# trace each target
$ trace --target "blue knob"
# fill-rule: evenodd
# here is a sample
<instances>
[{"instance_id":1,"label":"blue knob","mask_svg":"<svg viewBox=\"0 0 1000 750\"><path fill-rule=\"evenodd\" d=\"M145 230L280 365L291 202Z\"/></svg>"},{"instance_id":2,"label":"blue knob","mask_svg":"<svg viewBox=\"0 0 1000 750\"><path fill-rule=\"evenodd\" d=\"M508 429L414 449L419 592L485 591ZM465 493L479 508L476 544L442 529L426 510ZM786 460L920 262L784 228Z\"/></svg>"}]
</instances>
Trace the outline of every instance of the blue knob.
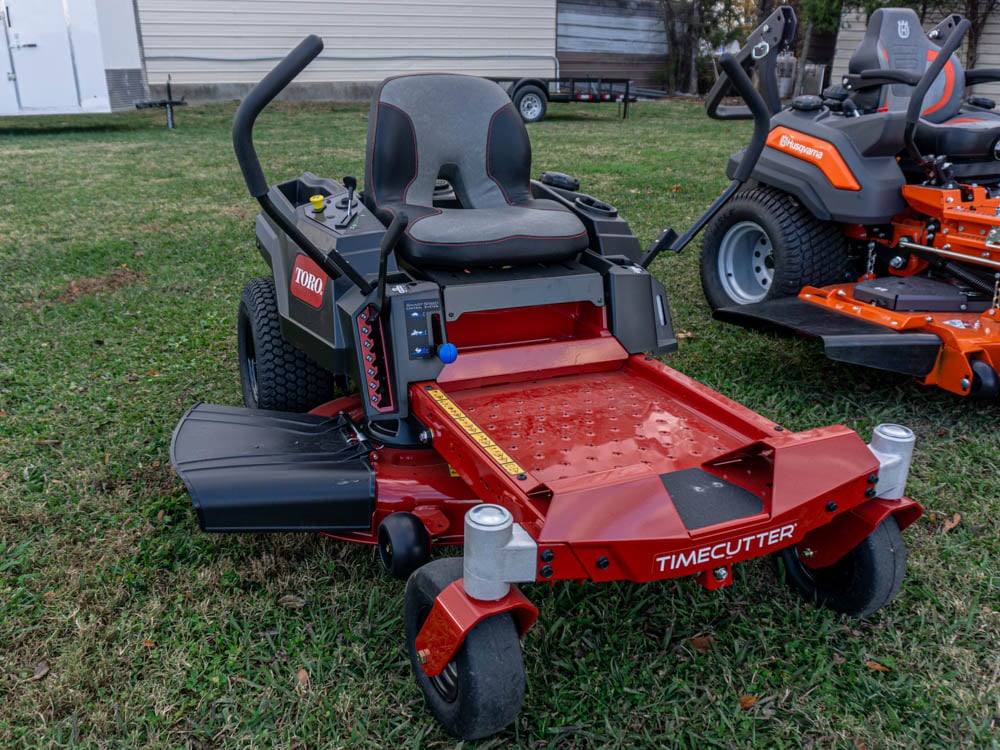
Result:
<instances>
[{"instance_id":1,"label":"blue knob","mask_svg":"<svg viewBox=\"0 0 1000 750\"><path fill-rule=\"evenodd\" d=\"M437 354L439 359L445 364L453 363L458 358L458 351L456 346L451 343L447 343L440 345L437 349Z\"/></svg>"}]
</instances>

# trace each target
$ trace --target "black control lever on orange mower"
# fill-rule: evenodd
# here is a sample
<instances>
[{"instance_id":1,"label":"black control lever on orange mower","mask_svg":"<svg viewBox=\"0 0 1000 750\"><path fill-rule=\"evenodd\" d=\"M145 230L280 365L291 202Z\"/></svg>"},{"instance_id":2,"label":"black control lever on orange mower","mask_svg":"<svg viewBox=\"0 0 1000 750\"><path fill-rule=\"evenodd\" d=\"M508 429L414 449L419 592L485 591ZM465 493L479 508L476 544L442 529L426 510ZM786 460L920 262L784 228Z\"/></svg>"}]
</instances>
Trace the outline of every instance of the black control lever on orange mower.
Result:
<instances>
[{"instance_id":1,"label":"black control lever on orange mower","mask_svg":"<svg viewBox=\"0 0 1000 750\"><path fill-rule=\"evenodd\" d=\"M781 110L777 71L777 55L795 39L797 23L796 15L790 6L784 5L779 7L750 34L747 40L734 57L750 77L756 69L764 100L772 116ZM729 95L734 79L724 70L706 96L706 108L710 118L722 120L749 119L755 117L748 105L731 106L722 104L722 100Z\"/></svg>"},{"instance_id":2,"label":"black control lever on orange mower","mask_svg":"<svg viewBox=\"0 0 1000 750\"><path fill-rule=\"evenodd\" d=\"M268 196L269 187L253 144L253 127L261 111L300 73L321 53L324 47L322 39L315 35L309 35L301 42L250 91L237 110L233 125L233 141L235 153L250 194L258 200L264 213L276 223L301 250L315 262L333 279L345 275L367 296L374 290L373 285L362 276L335 250L326 253L321 250L278 210Z\"/></svg>"},{"instance_id":3,"label":"black control lever on orange mower","mask_svg":"<svg viewBox=\"0 0 1000 750\"><path fill-rule=\"evenodd\" d=\"M648 268L661 251L681 252L750 177L763 151L770 128L771 114L762 96L757 90L741 64L731 54L724 54L719 61L726 76L745 102L754 119L754 132L731 182L709 207L680 238L672 228L665 229L646 251L640 262L641 267Z\"/></svg>"}]
</instances>

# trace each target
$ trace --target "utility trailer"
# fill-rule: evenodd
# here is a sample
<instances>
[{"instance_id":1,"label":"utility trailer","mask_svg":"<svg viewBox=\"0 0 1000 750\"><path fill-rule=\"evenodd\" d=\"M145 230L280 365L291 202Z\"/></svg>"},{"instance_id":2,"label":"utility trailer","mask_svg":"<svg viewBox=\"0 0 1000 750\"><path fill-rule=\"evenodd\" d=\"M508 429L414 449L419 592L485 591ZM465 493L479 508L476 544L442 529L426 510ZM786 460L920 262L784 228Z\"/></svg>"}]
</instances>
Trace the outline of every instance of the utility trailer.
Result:
<instances>
[{"instance_id":1,"label":"utility trailer","mask_svg":"<svg viewBox=\"0 0 1000 750\"><path fill-rule=\"evenodd\" d=\"M619 103L622 119L628 118L629 104L637 101L630 79L622 78L590 77L521 78L505 77L494 77L490 79L498 83L506 90L525 123L541 121L545 117L548 102L603 103Z\"/></svg>"}]
</instances>

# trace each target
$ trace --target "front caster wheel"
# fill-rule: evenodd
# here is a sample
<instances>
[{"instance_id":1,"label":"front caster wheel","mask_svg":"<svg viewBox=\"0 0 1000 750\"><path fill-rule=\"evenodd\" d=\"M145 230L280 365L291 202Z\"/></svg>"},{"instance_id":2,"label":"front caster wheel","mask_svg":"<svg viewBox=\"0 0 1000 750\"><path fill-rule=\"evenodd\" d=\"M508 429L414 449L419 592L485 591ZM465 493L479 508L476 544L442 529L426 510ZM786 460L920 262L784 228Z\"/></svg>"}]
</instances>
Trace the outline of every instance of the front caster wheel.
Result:
<instances>
[{"instance_id":1,"label":"front caster wheel","mask_svg":"<svg viewBox=\"0 0 1000 750\"><path fill-rule=\"evenodd\" d=\"M979 400L990 400L1000 395L1000 376L988 363L982 360L974 360L971 364L973 375L972 385L969 393L970 397Z\"/></svg>"},{"instance_id":2,"label":"front caster wheel","mask_svg":"<svg viewBox=\"0 0 1000 750\"><path fill-rule=\"evenodd\" d=\"M413 672L433 715L447 732L458 739L471 740L483 738L501 731L515 720L522 706L525 689L523 659L517 629L510 614L498 615L482 621L469 633L459 651L440 675L429 677L423 670L415 648L416 638L439 593L454 581L462 577L462 558L445 558L430 562L417 570L409 579L406 586L404 619L407 647Z\"/></svg>"},{"instance_id":3,"label":"front caster wheel","mask_svg":"<svg viewBox=\"0 0 1000 750\"><path fill-rule=\"evenodd\" d=\"M415 570L426 563L430 556L430 537L423 523L414 515L404 512L395 512L383 519L378 529L378 553L380 561L386 571L395 577L405 579Z\"/></svg>"},{"instance_id":4,"label":"front caster wheel","mask_svg":"<svg viewBox=\"0 0 1000 750\"><path fill-rule=\"evenodd\" d=\"M801 560L799 547L784 548L779 554L783 562L786 582L807 600L836 611L860 618L869 616L890 602L898 592L905 574L907 551L895 518L889 516L873 532L836 563L825 568L809 568Z\"/></svg>"}]
</instances>

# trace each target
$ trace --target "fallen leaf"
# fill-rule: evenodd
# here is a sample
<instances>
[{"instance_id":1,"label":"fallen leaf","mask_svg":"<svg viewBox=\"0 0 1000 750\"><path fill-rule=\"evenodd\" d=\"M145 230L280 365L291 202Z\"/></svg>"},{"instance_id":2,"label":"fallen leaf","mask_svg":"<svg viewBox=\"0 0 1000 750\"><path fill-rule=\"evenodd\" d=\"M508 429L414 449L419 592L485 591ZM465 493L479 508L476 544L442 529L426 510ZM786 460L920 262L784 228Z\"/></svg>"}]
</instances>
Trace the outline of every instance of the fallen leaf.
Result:
<instances>
[{"instance_id":1,"label":"fallen leaf","mask_svg":"<svg viewBox=\"0 0 1000 750\"><path fill-rule=\"evenodd\" d=\"M675 337L680 340L692 339L696 336L694 333L686 330L682 330L675 333Z\"/></svg>"},{"instance_id":2,"label":"fallen leaf","mask_svg":"<svg viewBox=\"0 0 1000 750\"><path fill-rule=\"evenodd\" d=\"M689 641L692 648L700 653L706 653L711 650L714 639L711 635L694 636Z\"/></svg>"},{"instance_id":3,"label":"fallen leaf","mask_svg":"<svg viewBox=\"0 0 1000 750\"><path fill-rule=\"evenodd\" d=\"M834 652L831 657L831 661L835 664L840 665L845 663L846 661L845 657L838 653Z\"/></svg>"},{"instance_id":4,"label":"fallen leaf","mask_svg":"<svg viewBox=\"0 0 1000 750\"><path fill-rule=\"evenodd\" d=\"M304 668L300 668L297 672L296 676L298 689L302 691L308 690L310 686L310 676L308 671Z\"/></svg>"},{"instance_id":5,"label":"fallen leaf","mask_svg":"<svg viewBox=\"0 0 1000 750\"><path fill-rule=\"evenodd\" d=\"M679 193L681 190L681 185L679 184L673 184L670 189L671 192L675 194Z\"/></svg>"},{"instance_id":6,"label":"fallen leaf","mask_svg":"<svg viewBox=\"0 0 1000 750\"><path fill-rule=\"evenodd\" d=\"M148 638L143 640L143 646L147 649L151 649L155 647L155 641Z\"/></svg>"},{"instance_id":7,"label":"fallen leaf","mask_svg":"<svg viewBox=\"0 0 1000 750\"><path fill-rule=\"evenodd\" d=\"M748 694L740 696L739 701L740 708L745 711L747 711L755 705L759 699L758 696Z\"/></svg>"},{"instance_id":8,"label":"fallen leaf","mask_svg":"<svg viewBox=\"0 0 1000 750\"><path fill-rule=\"evenodd\" d=\"M293 594L287 594L279 598L278 602L281 606L292 609L301 609L305 607L305 600L302 598Z\"/></svg>"},{"instance_id":9,"label":"fallen leaf","mask_svg":"<svg viewBox=\"0 0 1000 750\"><path fill-rule=\"evenodd\" d=\"M881 672L889 672L891 668L877 661L871 660L866 660L865 665L869 670Z\"/></svg>"},{"instance_id":10,"label":"fallen leaf","mask_svg":"<svg viewBox=\"0 0 1000 750\"><path fill-rule=\"evenodd\" d=\"M47 662L42 661L35 665L34 672L29 681L34 682L42 680L50 672L50 668Z\"/></svg>"},{"instance_id":11,"label":"fallen leaf","mask_svg":"<svg viewBox=\"0 0 1000 750\"><path fill-rule=\"evenodd\" d=\"M152 377L158 377L160 374L157 370L153 369L149 369L146 373L147 376Z\"/></svg>"},{"instance_id":12,"label":"fallen leaf","mask_svg":"<svg viewBox=\"0 0 1000 750\"><path fill-rule=\"evenodd\" d=\"M62 441L58 439L40 439L35 441L35 445L42 446L59 447L62 443Z\"/></svg>"},{"instance_id":13,"label":"fallen leaf","mask_svg":"<svg viewBox=\"0 0 1000 750\"><path fill-rule=\"evenodd\" d=\"M158 513L156 517L157 521L163 521L163 520L165 516L165 511L161 509Z\"/></svg>"},{"instance_id":14,"label":"fallen leaf","mask_svg":"<svg viewBox=\"0 0 1000 750\"><path fill-rule=\"evenodd\" d=\"M941 533L947 533L957 527L961 523L962 517L960 513L955 513L954 515L944 521L941 528Z\"/></svg>"},{"instance_id":15,"label":"fallen leaf","mask_svg":"<svg viewBox=\"0 0 1000 750\"><path fill-rule=\"evenodd\" d=\"M854 739L853 744L856 750L868 750L867 746L865 742L859 739Z\"/></svg>"}]
</instances>

